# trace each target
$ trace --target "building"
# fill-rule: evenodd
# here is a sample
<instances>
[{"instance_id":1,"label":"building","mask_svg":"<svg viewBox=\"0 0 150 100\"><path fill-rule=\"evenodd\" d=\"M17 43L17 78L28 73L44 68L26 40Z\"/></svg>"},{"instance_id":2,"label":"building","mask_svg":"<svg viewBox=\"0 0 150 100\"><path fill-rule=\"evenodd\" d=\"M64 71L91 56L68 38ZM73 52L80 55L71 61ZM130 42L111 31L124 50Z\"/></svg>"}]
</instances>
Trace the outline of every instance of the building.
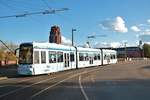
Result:
<instances>
[{"instance_id":1,"label":"building","mask_svg":"<svg viewBox=\"0 0 150 100\"><path fill-rule=\"evenodd\" d=\"M144 57L144 52L140 47L136 46L134 47L126 47L112 48L99 48L102 49L110 49L118 51L117 52L117 57L120 58L128 58L126 57L131 58L137 58Z\"/></svg>"},{"instance_id":2,"label":"building","mask_svg":"<svg viewBox=\"0 0 150 100\"><path fill-rule=\"evenodd\" d=\"M54 43L61 44L61 35L60 28L57 26L52 26L51 29L50 33L49 40L50 43Z\"/></svg>"},{"instance_id":3,"label":"building","mask_svg":"<svg viewBox=\"0 0 150 100\"><path fill-rule=\"evenodd\" d=\"M125 57L131 58L135 58L144 57L144 53L142 49L139 47L125 47L127 48L123 47L119 47L121 48L114 48L112 49L117 51L117 54L118 58L127 58Z\"/></svg>"}]
</instances>

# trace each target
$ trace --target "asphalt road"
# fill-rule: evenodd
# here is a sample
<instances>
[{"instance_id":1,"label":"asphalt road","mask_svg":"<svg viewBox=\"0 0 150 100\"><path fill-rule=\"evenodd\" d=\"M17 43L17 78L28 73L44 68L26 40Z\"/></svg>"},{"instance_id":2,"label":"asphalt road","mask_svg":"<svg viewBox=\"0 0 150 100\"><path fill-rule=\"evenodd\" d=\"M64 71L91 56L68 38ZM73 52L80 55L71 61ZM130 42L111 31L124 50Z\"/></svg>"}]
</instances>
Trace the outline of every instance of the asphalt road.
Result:
<instances>
[{"instance_id":1,"label":"asphalt road","mask_svg":"<svg viewBox=\"0 0 150 100\"><path fill-rule=\"evenodd\" d=\"M138 61L134 62L130 62L104 66L100 66L75 70L61 72L48 75L43 75L28 77L19 76L15 75L5 80L0 80L0 100L150 100L150 61Z\"/></svg>"}]
</instances>

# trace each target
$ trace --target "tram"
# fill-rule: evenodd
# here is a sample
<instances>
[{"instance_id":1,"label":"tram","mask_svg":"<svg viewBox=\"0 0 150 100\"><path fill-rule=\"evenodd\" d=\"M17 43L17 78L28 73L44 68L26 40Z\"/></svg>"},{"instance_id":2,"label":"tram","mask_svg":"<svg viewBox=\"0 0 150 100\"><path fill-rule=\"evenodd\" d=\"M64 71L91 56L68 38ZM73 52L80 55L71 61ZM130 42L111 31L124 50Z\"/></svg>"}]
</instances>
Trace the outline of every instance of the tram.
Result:
<instances>
[{"instance_id":1,"label":"tram","mask_svg":"<svg viewBox=\"0 0 150 100\"><path fill-rule=\"evenodd\" d=\"M28 43L24 43L20 44L19 51L19 59L18 74L21 75L34 75L45 74L63 71L67 70L80 68L89 67L107 64L113 64L117 63L117 58L116 54L117 54L115 50L108 50L104 49L100 50L100 49L87 48L72 46L68 46L59 44L51 43L43 43L32 42Z\"/></svg>"}]
</instances>

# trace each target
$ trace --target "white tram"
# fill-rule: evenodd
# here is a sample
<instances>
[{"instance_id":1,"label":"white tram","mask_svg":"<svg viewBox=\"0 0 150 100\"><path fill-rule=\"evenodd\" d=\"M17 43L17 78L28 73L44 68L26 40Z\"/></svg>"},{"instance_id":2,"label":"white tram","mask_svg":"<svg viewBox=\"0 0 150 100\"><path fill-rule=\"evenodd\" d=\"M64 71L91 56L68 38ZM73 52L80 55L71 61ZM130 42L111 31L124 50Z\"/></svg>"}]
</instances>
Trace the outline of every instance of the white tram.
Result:
<instances>
[{"instance_id":1,"label":"white tram","mask_svg":"<svg viewBox=\"0 0 150 100\"><path fill-rule=\"evenodd\" d=\"M34 75L51 73L56 72L73 69L88 67L92 66L96 66L104 64L108 64L117 63L116 51L112 50L104 50L88 48L77 47L69 46L62 45L53 43L38 43L32 42L34 43L23 43L20 45L19 52L19 61L18 74L23 75Z\"/></svg>"}]
</instances>

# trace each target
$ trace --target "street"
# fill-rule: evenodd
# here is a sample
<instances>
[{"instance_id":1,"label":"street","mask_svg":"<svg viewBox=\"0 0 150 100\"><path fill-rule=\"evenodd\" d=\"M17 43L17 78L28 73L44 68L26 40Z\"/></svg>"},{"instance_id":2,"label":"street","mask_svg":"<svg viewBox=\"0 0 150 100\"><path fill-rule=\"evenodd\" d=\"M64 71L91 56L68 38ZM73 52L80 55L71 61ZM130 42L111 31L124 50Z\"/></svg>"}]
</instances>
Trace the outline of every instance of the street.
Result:
<instances>
[{"instance_id":1,"label":"street","mask_svg":"<svg viewBox=\"0 0 150 100\"><path fill-rule=\"evenodd\" d=\"M10 78L10 73L8 79L2 80L0 80L0 100L54 100L149 100L150 98L150 61L148 60L142 60L140 61L123 62L121 63L115 64L102 66L98 66L87 68L73 70L54 73L48 75L28 76L22 76L14 75ZM1 68L0 71L2 71Z\"/></svg>"}]
</instances>

